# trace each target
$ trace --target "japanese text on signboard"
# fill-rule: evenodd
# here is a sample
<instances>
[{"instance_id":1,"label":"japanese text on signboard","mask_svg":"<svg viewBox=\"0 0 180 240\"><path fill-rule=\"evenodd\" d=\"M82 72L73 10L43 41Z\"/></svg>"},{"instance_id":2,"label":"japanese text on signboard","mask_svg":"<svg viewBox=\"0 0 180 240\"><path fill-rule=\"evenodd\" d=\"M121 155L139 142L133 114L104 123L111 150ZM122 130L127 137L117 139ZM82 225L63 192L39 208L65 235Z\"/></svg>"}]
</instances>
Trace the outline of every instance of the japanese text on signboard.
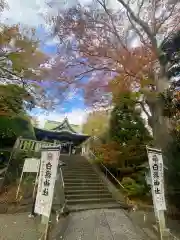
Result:
<instances>
[{"instance_id":1,"label":"japanese text on signboard","mask_svg":"<svg viewBox=\"0 0 180 240\"><path fill-rule=\"evenodd\" d=\"M160 194L160 190L159 187L160 183L159 178L159 170L158 159L156 155L153 155L152 159L153 161L152 170L153 168L153 176L152 176L154 187L155 185L155 194Z\"/></svg>"},{"instance_id":2,"label":"japanese text on signboard","mask_svg":"<svg viewBox=\"0 0 180 240\"><path fill-rule=\"evenodd\" d=\"M59 149L44 149L41 153L41 161L39 178L38 185L36 200L35 207L35 212L37 213L48 217L50 215L53 197L55 182L57 173L57 169L59 160Z\"/></svg>"},{"instance_id":3,"label":"japanese text on signboard","mask_svg":"<svg viewBox=\"0 0 180 240\"><path fill-rule=\"evenodd\" d=\"M52 172L51 174L52 166L52 162L51 164L52 158L52 153L48 153L48 163L47 161L46 166L45 179L43 185L44 187L42 193L42 195L47 196L48 196L49 192L50 180L51 180Z\"/></svg>"},{"instance_id":4,"label":"japanese text on signboard","mask_svg":"<svg viewBox=\"0 0 180 240\"><path fill-rule=\"evenodd\" d=\"M165 210L166 208L164 192L164 178L163 163L162 154L159 150L159 153L156 149L152 149L148 151L148 155L150 168L151 173L152 185L153 197L155 206L157 210Z\"/></svg>"}]
</instances>

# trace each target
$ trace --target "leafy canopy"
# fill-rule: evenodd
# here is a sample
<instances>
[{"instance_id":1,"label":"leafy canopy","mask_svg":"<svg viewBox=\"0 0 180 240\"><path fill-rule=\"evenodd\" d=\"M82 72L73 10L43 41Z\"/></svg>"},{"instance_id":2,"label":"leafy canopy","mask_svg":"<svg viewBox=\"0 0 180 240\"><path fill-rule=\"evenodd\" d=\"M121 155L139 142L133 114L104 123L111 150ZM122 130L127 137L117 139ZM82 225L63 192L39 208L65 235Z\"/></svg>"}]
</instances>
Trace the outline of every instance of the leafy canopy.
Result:
<instances>
[{"instance_id":1,"label":"leafy canopy","mask_svg":"<svg viewBox=\"0 0 180 240\"><path fill-rule=\"evenodd\" d=\"M0 116L4 115L9 116L13 116L18 114L25 115L26 113L25 109L31 109L34 105L34 100L32 96L23 88L14 84L9 84L5 85L0 85Z\"/></svg>"}]
</instances>

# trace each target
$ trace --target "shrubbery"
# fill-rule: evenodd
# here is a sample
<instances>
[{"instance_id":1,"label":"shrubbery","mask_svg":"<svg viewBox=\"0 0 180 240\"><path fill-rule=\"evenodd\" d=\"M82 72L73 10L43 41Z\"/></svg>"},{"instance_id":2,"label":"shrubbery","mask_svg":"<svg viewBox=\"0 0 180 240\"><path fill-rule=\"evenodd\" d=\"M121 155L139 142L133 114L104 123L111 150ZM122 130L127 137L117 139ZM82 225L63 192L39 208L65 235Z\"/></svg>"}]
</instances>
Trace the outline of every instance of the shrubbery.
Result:
<instances>
[{"instance_id":1,"label":"shrubbery","mask_svg":"<svg viewBox=\"0 0 180 240\"><path fill-rule=\"evenodd\" d=\"M11 116L13 117L5 116L0 116L0 147L12 147L17 137L21 136L25 138L34 139L35 139L35 136L34 129L28 117L26 116Z\"/></svg>"},{"instance_id":2,"label":"shrubbery","mask_svg":"<svg viewBox=\"0 0 180 240\"><path fill-rule=\"evenodd\" d=\"M14 153L10 162L10 164L8 168L8 174L7 172L5 183L6 181L6 185L8 185L14 181L16 181L20 177L22 170L25 158L31 158L35 157L36 158L40 158L40 152L21 151L20 151L18 151Z\"/></svg>"}]
</instances>

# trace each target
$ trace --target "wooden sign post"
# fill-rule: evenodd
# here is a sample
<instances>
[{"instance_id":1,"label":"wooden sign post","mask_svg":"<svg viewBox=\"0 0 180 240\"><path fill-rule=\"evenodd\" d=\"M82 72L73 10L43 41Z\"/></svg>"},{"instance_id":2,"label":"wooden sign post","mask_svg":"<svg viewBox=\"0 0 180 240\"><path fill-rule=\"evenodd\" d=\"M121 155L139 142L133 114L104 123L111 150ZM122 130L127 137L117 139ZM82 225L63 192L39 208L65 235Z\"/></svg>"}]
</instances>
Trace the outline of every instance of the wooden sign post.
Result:
<instances>
[{"instance_id":1,"label":"wooden sign post","mask_svg":"<svg viewBox=\"0 0 180 240\"><path fill-rule=\"evenodd\" d=\"M35 213L36 213L43 216L42 217L41 221L43 225L46 224L44 236L44 240L48 239L47 238L49 226L49 220L51 212L52 204L54 193L54 189L56 178L59 160L60 154L60 147L46 147L42 149L41 154L41 161L39 175L38 186L36 199L35 208Z\"/></svg>"},{"instance_id":2,"label":"wooden sign post","mask_svg":"<svg viewBox=\"0 0 180 240\"><path fill-rule=\"evenodd\" d=\"M151 183L152 190L152 194L154 207L155 215L157 218L159 230L160 240L162 240L166 239L167 235L167 230L165 220L164 211L166 210L166 206L164 190L164 168L163 164L162 151L158 149L147 147L147 151L149 162L150 171L152 184Z\"/></svg>"}]
</instances>

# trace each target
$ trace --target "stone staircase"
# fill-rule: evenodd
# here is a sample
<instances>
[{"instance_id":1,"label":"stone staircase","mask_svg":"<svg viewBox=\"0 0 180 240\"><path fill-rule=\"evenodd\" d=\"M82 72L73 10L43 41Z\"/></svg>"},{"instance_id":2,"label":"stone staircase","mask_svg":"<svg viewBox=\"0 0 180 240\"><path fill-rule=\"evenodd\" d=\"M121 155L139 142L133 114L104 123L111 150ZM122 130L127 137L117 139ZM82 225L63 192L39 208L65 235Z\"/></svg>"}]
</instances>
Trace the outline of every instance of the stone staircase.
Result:
<instances>
[{"instance_id":1,"label":"stone staircase","mask_svg":"<svg viewBox=\"0 0 180 240\"><path fill-rule=\"evenodd\" d=\"M69 156L61 156L61 160L65 162L66 166L62 168L65 187L65 195L67 206L70 211L84 210L88 209L105 208L120 208L121 206L113 199L111 194L107 188L104 183L99 177L95 171L90 163L83 157L79 155L73 155Z\"/></svg>"}]
</instances>

